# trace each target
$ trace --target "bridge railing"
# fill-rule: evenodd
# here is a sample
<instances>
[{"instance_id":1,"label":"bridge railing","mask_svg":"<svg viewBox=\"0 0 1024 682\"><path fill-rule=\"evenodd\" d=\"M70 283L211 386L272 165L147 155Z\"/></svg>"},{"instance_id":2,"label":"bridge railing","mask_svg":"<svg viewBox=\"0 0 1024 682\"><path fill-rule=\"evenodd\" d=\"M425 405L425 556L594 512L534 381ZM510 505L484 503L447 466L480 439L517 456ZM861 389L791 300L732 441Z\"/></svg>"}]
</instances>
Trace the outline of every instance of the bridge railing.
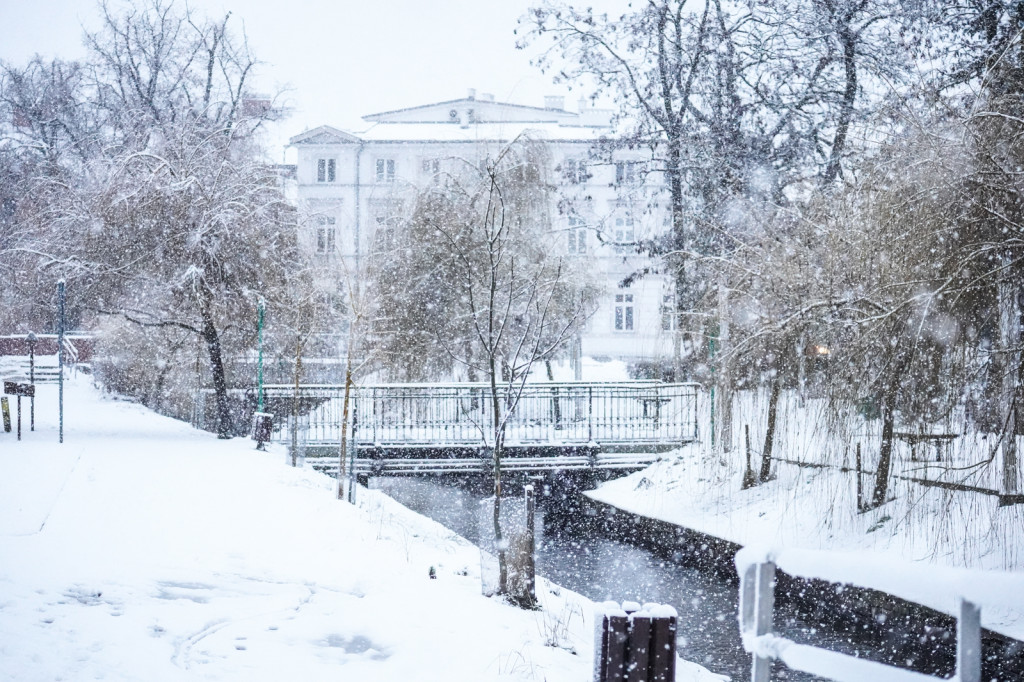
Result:
<instances>
[{"instance_id":1,"label":"bridge railing","mask_svg":"<svg viewBox=\"0 0 1024 682\"><path fill-rule=\"evenodd\" d=\"M528 383L516 403L505 390L499 389L499 401L506 420L505 443L510 445L555 444L668 444L694 441L697 436L696 404L699 386L694 384L667 384L656 382L598 383ZM430 444L461 446L491 445L493 410L489 386L481 383L452 384L376 384L354 387L350 396L350 411L355 439L360 446L373 445L397 447ZM273 385L265 387L270 410L289 415L296 399L301 415L302 440L307 443L336 443L340 441L344 386L322 385L287 386ZM291 419L277 418L276 440L290 440ZM514 401L514 410L506 412Z\"/></svg>"}]
</instances>

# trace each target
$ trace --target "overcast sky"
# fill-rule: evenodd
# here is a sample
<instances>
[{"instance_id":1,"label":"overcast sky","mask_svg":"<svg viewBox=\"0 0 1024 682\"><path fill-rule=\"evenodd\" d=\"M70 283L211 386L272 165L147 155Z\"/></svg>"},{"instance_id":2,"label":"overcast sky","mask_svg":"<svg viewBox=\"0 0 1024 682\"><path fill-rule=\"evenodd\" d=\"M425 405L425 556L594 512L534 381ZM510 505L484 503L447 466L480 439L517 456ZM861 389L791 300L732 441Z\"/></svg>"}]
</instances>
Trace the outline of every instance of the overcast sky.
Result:
<instances>
[{"instance_id":1,"label":"overcast sky","mask_svg":"<svg viewBox=\"0 0 1024 682\"><path fill-rule=\"evenodd\" d=\"M280 143L306 129L325 124L353 130L364 126L361 115L465 96L468 88L495 95L496 99L541 106L545 94L567 95L567 102L575 102L578 95L552 83L529 63L530 54L515 49L516 19L541 0L344 0L333 2L301 0L190 0L189 7L217 17L230 9L236 28L244 26L254 53L266 64L258 80L268 91L288 86L287 101L295 110L274 137ZM0 59L19 65L36 53L70 59L83 56L82 31L98 27L97 4L91 0L0 0ZM282 159L279 147L273 158Z\"/></svg>"}]
</instances>

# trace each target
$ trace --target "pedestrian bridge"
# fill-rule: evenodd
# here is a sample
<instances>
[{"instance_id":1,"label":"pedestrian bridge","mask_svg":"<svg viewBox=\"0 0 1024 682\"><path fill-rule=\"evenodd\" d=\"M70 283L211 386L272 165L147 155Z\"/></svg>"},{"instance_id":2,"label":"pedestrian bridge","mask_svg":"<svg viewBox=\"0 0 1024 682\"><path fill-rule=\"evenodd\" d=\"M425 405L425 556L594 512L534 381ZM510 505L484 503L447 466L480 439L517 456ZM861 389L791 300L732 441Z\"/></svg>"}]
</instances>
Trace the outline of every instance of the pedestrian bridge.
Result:
<instances>
[{"instance_id":1,"label":"pedestrian bridge","mask_svg":"<svg viewBox=\"0 0 1024 682\"><path fill-rule=\"evenodd\" d=\"M699 385L643 381L615 383L533 383L513 389L498 387L504 420L504 455L502 466L504 470L539 471L555 469L639 469L658 459L663 452L697 440L697 406ZM362 475L407 475L424 473L475 472L493 468L490 452L494 444L492 403L489 384L477 383L445 384L372 384L351 387L349 411L351 448L347 456L350 471ZM273 440L300 448L317 467L337 472L345 389L340 385L265 385L265 410L276 414Z\"/></svg>"}]
</instances>

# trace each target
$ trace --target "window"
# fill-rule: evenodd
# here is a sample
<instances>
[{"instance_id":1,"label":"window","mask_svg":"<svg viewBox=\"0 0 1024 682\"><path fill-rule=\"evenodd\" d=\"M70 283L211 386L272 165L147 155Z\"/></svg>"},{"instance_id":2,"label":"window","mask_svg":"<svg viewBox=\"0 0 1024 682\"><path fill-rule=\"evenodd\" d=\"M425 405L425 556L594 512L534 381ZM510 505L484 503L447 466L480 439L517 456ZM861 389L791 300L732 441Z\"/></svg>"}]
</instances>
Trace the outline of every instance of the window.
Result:
<instances>
[{"instance_id":1,"label":"window","mask_svg":"<svg viewBox=\"0 0 1024 682\"><path fill-rule=\"evenodd\" d=\"M319 216L316 234L317 241L316 248L318 254L329 254L335 252L336 242L336 218L331 216Z\"/></svg>"},{"instance_id":2,"label":"window","mask_svg":"<svg viewBox=\"0 0 1024 682\"><path fill-rule=\"evenodd\" d=\"M336 159L318 159L317 164L317 182L328 182L333 183L336 179Z\"/></svg>"},{"instance_id":3,"label":"window","mask_svg":"<svg viewBox=\"0 0 1024 682\"><path fill-rule=\"evenodd\" d=\"M437 158L422 158L421 165L422 174L430 179L435 184L439 183L441 172L441 161Z\"/></svg>"},{"instance_id":4,"label":"window","mask_svg":"<svg viewBox=\"0 0 1024 682\"><path fill-rule=\"evenodd\" d=\"M623 216L616 216L614 220L614 240L616 243L615 249L617 253L627 253L633 250L632 244L635 240L634 220L631 216L625 215Z\"/></svg>"},{"instance_id":5,"label":"window","mask_svg":"<svg viewBox=\"0 0 1024 682\"><path fill-rule=\"evenodd\" d=\"M376 228L376 238L382 245L389 245L394 243L395 238L394 223L387 216L381 215L375 216Z\"/></svg>"},{"instance_id":6,"label":"window","mask_svg":"<svg viewBox=\"0 0 1024 682\"><path fill-rule=\"evenodd\" d=\"M636 184L639 176L638 168L640 164L635 161L619 161L615 163L616 177L616 184Z\"/></svg>"},{"instance_id":7,"label":"window","mask_svg":"<svg viewBox=\"0 0 1024 682\"><path fill-rule=\"evenodd\" d=\"M678 323L678 314L676 310L674 295L663 295L663 300L661 310L661 314L662 320L661 327L663 331L676 331Z\"/></svg>"},{"instance_id":8,"label":"window","mask_svg":"<svg viewBox=\"0 0 1024 682\"><path fill-rule=\"evenodd\" d=\"M617 331L634 331L634 294L615 294L614 322L614 329Z\"/></svg>"},{"instance_id":9,"label":"window","mask_svg":"<svg viewBox=\"0 0 1024 682\"><path fill-rule=\"evenodd\" d=\"M564 160L562 169L564 178L567 183L574 184L581 184L586 182L589 177L587 173L587 165L585 160L579 159L572 159L568 158Z\"/></svg>"},{"instance_id":10,"label":"window","mask_svg":"<svg viewBox=\"0 0 1024 682\"><path fill-rule=\"evenodd\" d=\"M568 253L571 255L581 255L586 253L586 229L583 220L577 216L570 216L568 220Z\"/></svg>"},{"instance_id":11,"label":"window","mask_svg":"<svg viewBox=\"0 0 1024 682\"><path fill-rule=\"evenodd\" d=\"M394 159L382 159L376 159L376 182L381 183L387 182L388 183L394 182L396 171L396 163Z\"/></svg>"}]
</instances>

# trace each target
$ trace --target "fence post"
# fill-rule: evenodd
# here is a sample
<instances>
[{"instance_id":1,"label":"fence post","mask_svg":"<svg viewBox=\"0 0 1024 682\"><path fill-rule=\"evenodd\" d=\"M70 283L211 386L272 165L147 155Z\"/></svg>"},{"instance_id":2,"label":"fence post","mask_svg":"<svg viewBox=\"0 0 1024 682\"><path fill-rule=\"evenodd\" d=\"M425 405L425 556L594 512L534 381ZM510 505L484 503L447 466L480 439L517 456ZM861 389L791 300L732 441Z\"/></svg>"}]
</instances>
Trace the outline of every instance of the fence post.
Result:
<instances>
[{"instance_id":1,"label":"fence post","mask_svg":"<svg viewBox=\"0 0 1024 682\"><path fill-rule=\"evenodd\" d=\"M588 442L593 442L593 386L588 386Z\"/></svg>"},{"instance_id":2,"label":"fence post","mask_svg":"<svg viewBox=\"0 0 1024 682\"><path fill-rule=\"evenodd\" d=\"M648 612L640 609L640 605L633 603L631 609L626 609L628 617L627 640L627 655L624 668L624 682L649 682L649 675L651 627L651 618Z\"/></svg>"},{"instance_id":3,"label":"fence post","mask_svg":"<svg viewBox=\"0 0 1024 682\"><path fill-rule=\"evenodd\" d=\"M760 636L770 634L772 630L772 626L774 602L775 564L771 561L765 561L757 565L756 595L753 601L754 636ZM769 682L772 664L772 659L758 656L755 651L753 655L752 676L752 682Z\"/></svg>"},{"instance_id":4,"label":"fence post","mask_svg":"<svg viewBox=\"0 0 1024 682\"><path fill-rule=\"evenodd\" d=\"M676 635L678 627L678 614L673 607L666 605L655 605L647 604L643 608L652 614L649 663L650 661L650 682L674 682L675 678L676 652Z\"/></svg>"},{"instance_id":5,"label":"fence post","mask_svg":"<svg viewBox=\"0 0 1024 682\"><path fill-rule=\"evenodd\" d=\"M957 623L956 678L959 682L980 682L981 676L981 642L980 609L976 604L961 598Z\"/></svg>"}]
</instances>

